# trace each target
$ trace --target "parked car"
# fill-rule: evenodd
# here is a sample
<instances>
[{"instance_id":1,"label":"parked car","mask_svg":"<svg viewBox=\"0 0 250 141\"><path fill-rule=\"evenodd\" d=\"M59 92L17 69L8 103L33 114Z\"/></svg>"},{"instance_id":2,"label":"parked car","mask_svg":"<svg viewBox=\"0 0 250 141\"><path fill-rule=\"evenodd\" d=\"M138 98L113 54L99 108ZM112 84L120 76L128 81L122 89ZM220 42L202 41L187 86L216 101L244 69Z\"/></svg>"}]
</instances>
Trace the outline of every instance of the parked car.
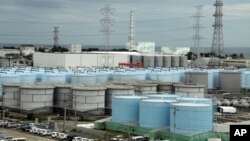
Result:
<instances>
[{"instance_id":1,"label":"parked car","mask_svg":"<svg viewBox=\"0 0 250 141\"><path fill-rule=\"evenodd\" d=\"M58 137L57 138L61 140L67 139L68 134L64 133L59 133Z\"/></svg>"},{"instance_id":2,"label":"parked car","mask_svg":"<svg viewBox=\"0 0 250 141\"><path fill-rule=\"evenodd\" d=\"M51 130L45 129L40 129L39 134L44 136L48 136L52 134Z\"/></svg>"}]
</instances>

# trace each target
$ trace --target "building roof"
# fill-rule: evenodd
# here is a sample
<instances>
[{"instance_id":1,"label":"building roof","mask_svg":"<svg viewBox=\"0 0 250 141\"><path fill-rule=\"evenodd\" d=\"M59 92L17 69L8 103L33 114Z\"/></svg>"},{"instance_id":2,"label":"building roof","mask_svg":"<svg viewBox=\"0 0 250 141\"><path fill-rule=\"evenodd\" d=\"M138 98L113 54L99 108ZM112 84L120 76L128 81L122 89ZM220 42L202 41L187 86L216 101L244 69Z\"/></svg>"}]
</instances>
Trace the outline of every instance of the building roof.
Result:
<instances>
[{"instance_id":1,"label":"building roof","mask_svg":"<svg viewBox=\"0 0 250 141\"><path fill-rule=\"evenodd\" d=\"M223 112L226 113L236 113L237 111L237 109L233 107L227 106L217 106L222 109L223 109Z\"/></svg>"}]
</instances>

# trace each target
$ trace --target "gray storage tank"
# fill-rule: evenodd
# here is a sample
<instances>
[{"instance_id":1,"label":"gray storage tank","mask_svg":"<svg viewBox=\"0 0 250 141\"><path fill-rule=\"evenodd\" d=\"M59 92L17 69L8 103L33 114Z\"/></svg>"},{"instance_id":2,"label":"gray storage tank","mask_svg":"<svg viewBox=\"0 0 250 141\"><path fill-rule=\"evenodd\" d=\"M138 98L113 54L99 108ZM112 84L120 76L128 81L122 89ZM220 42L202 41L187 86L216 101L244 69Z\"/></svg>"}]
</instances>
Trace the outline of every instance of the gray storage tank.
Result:
<instances>
[{"instance_id":1,"label":"gray storage tank","mask_svg":"<svg viewBox=\"0 0 250 141\"><path fill-rule=\"evenodd\" d=\"M186 67L184 68L188 67L187 58L187 56L180 56L180 67Z\"/></svg>"},{"instance_id":2,"label":"gray storage tank","mask_svg":"<svg viewBox=\"0 0 250 141\"><path fill-rule=\"evenodd\" d=\"M4 100L4 106L9 107L20 108L20 84L3 84Z\"/></svg>"},{"instance_id":3,"label":"gray storage tank","mask_svg":"<svg viewBox=\"0 0 250 141\"><path fill-rule=\"evenodd\" d=\"M171 67L179 67L180 66L179 63L180 62L179 59L181 57L177 56L172 56L171 61Z\"/></svg>"},{"instance_id":4,"label":"gray storage tank","mask_svg":"<svg viewBox=\"0 0 250 141\"><path fill-rule=\"evenodd\" d=\"M153 67L152 68L156 65L154 65L155 61L153 60L156 58L152 55L143 55L143 65L145 68L149 67Z\"/></svg>"},{"instance_id":5,"label":"gray storage tank","mask_svg":"<svg viewBox=\"0 0 250 141\"><path fill-rule=\"evenodd\" d=\"M131 55L131 63L134 64L139 64L137 63L142 64L142 56L140 55Z\"/></svg>"},{"instance_id":6,"label":"gray storage tank","mask_svg":"<svg viewBox=\"0 0 250 141\"><path fill-rule=\"evenodd\" d=\"M180 82L159 82L157 89L158 92L167 92L174 91L174 84L183 84Z\"/></svg>"},{"instance_id":7,"label":"gray storage tank","mask_svg":"<svg viewBox=\"0 0 250 141\"><path fill-rule=\"evenodd\" d=\"M64 108L64 106L68 109L72 109L73 102L72 101L72 85L70 85L64 84L66 85L60 84L62 85L59 84L55 85L54 96L54 107Z\"/></svg>"},{"instance_id":8,"label":"gray storage tank","mask_svg":"<svg viewBox=\"0 0 250 141\"><path fill-rule=\"evenodd\" d=\"M123 96L134 95L135 91L135 88L133 86L121 85L110 85L106 86L107 90L106 88L105 95L105 108L110 109L112 108L112 97L115 96Z\"/></svg>"},{"instance_id":9,"label":"gray storage tank","mask_svg":"<svg viewBox=\"0 0 250 141\"><path fill-rule=\"evenodd\" d=\"M21 94L20 101L21 99L20 104L21 109L30 110L38 108L51 107L53 107L53 96L54 86L50 85L22 85L20 88L20 96Z\"/></svg>"},{"instance_id":10,"label":"gray storage tank","mask_svg":"<svg viewBox=\"0 0 250 141\"><path fill-rule=\"evenodd\" d=\"M161 55L156 55L154 61L155 61L154 66L155 67L163 67L163 56Z\"/></svg>"},{"instance_id":11,"label":"gray storage tank","mask_svg":"<svg viewBox=\"0 0 250 141\"><path fill-rule=\"evenodd\" d=\"M219 72L219 84L220 90L224 90L228 92L235 93L239 93L241 89L241 82L242 84L241 76L241 72L231 71L222 71L224 72Z\"/></svg>"},{"instance_id":12,"label":"gray storage tank","mask_svg":"<svg viewBox=\"0 0 250 141\"><path fill-rule=\"evenodd\" d=\"M172 60L171 56L163 56L163 67L168 68L169 68L173 65L170 64L172 64Z\"/></svg>"},{"instance_id":13,"label":"gray storage tank","mask_svg":"<svg viewBox=\"0 0 250 141\"><path fill-rule=\"evenodd\" d=\"M72 87L73 103L73 110L81 111L94 110L92 109L104 108L105 98L105 92L106 88L101 86L95 85L97 86L93 85L87 86L88 85L84 86L78 86Z\"/></svg>"}]
</instances>

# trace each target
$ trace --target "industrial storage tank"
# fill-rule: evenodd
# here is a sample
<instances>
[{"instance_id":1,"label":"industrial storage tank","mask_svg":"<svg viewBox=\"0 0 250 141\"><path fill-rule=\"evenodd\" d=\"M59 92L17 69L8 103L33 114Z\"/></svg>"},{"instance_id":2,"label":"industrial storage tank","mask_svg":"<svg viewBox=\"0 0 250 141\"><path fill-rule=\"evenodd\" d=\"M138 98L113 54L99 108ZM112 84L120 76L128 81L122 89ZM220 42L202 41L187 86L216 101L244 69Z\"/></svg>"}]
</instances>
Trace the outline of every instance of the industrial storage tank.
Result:
<instances>
[{"instance_id":1,"label":"industrial storage tank","mask_svg":"<svg viewBox=\"0 0 250 141\"><path fill-rule=\"evenodd\" d=\"M152 68L156 65L154 64L155 62L155 57L152 55L143 55L143 65L145 68L149 67L153 67Z\"/></svg>"},{"instance_id":2,"label":"industrial storage tank","mask_svg":"<svg viewBox=\"0 0 250 141\"><path fill-rule=\"evenodd\" d=\"M147 98L148 97L134 96L115 96L113 97L112 98L112 121L115 122L123 123L132 122L138 122L139 120L139 105L140 101Z\"/></svg>"},{"instance_id":3,"label":"industrial storage tank","mask_svg":"<svg viewBox=\"0 0 250 141\"><path fill-rule=\"evenodd\" d=\"M180 96L176 95L168 94L155 94L153 95L148 95L146 96L150 99L158 99L171 100L178 100L176 99Z\"/></svg>"},{"instance_id":4,"label":"industrial storage tank","mask_svg":"<svg viewBox=\"0 0 250 141\"><path fill-rule=\"evenodd\" d=\"M197 98L183 97L179 97L181 98L177 98L177 101L181 103L194 103L205 104L212 105L213 103L212 99L201 98Z\"/></svg>"},{"instance_id":5,"label":"industrial storage tank","mask_svg":"<svg viewBox=\"0 0 250 141\"><path fill-rule=\"evenodd\" d=\"M30 73L26 72L28 73L15 73L19 75L20 75L20 83L25 84L34 84L35 83L37 79L36 74Z\"/></svg>"},{"instance_id":6,"label":"industrial storage tank","mask_svg":"<svg viewBox=\"0 0 250 141\"><path fill-rule=\"evenodd\" d=\"M146 99L148 100L143 100L140 102L139 113L139 124L141 127L148 128L158 128L169 127L170 123L170 104L176 102L175 100L151 99Z\"/></svg>"},{"instance_id":7,"label":"industrial storage tank","mask_svg":"<svg viewBox=\"0 0 250 141\"><path fill-rule=\"evenodd\" d=\"M3 84L4 100L4 106L9 107L19 108L20 106L20 87L19 89L20 85L19 87L20 84Z\"/></svg>"},{"instance_id":8,"label":"industrial storage tank","mask_svg":"<svg viewBox=\"0 0 250 141\"><path fill-rule=\"evenodd\" d=\"M73 102L72 99L72 85L62 84L57 84L56 86L55 84L54 97L54 105L53 103L54 107L64 108L71 109L72 109Z\"/></svg>"},{"instance_id":9,"label":"industrial storage tank","mask_svg":"<svg viewBox=\"0 0 250 141\"><path fill-rule=\"evenodd\" d=\"M106 88L101 86L95 85L87 85L83 86L78 86L72 87L73 103L73 109L79 111L94 110L92 109L104 108L105 98L105 92Z\"/></svg>"},{"instance_id":10,"label":"industrial storage tank","mask_svg":"<svg viewBox=\"0 0 250 141\"><path fill-rule=\"evenodd\" d=\"M41 82L44 82L50 84L66 84L66 74L62 73L46 73L42 75L42 79Z\"/></svg>"},{"instance_id":11,"label":"industrial storage tank","mask_svg":"<svg viewBox=\"0 0 250 141\"><path fill-rule=\"evenodd\" d=\"M0 96L2 95L3 91L2 85L5 84L21 83L20 82L20 75L14 74L15 73L0 72Z\"/></svg>"},{"instance_id":12,"label":"industrial storage tank","mask_svg":"<svg viewBox=\"0 0 250 141\"><path fill-rule=\"evenodd\" d=\"M171 61L171 67L179 67L180 66L179 63L179 56L172 56Z\"/></svg>"},{"instance_id":13,"label":"industrial storage tank","mask_svg":"<svg viewBox=\"0 0 250 141\"><path fill-rule=\"evenodd\" d=\"M170 68L172 63L172 59L171 56L163 56L163 67L168 68Z\"/></svg>"},{"instance_id":14,"label":"industrial storage tank","mask_svg":"<svg viewBox=\"0 0 250 141\"><path fill-rule=\"evenodd\" d=\"M133 86L121 85L110 85L106 86L107 90L106 88L105 95L105 108L110 109L112 108L112 97L115 96L123 96L134 95L135 93L135 88Z\"/></svg>"},{"instance_id":15,"label":"industrial storage tank","mask_svg":"<svg viewBox=\"0 0 250 141\"><path fill-rule=\"evenodd\" d=\"M112 76L112 80L117 81L122 81L131 80L135 80L136 78L136 73L132 72L127 72L119 71L115 71L113 75Z\"/></svg>"},{"instance_id":16,"label":"industrial storage tank","mask_svg":"<svg viewBox=\"0 0 250 141\"><path fill-rule=\"evenodd\" d=\"M174 85L177 84L182 84L182 82L161 82L158 84L157 91L161 92L165 92L174 91Z\"/></svg>"},{"instance_id":17,"label":"industrial storage tank","mask_svg":"<svg viewBox=\"0 0 250 141\"><path fill-rule=\"evenodd\" d=\"M155 62L154 63L154 67L163 67L163 56L161 55L156 55L154 60Z\"/></svg>"},{"instance_id":18,"label":"industrial storage tank","mask_svg":"<svg viewBox=\"0 0 250 141\"><path fill-rule=\"evenodd\" d=\"M54 86L50 85L24 85L20 86L20 96L21 94L20 101L20 105L21 109L30 110L38 108L51 107L53 107L53 98Z\"/></svg>"},{"instance_id":19,"label":"industrial storage tank","mask_svg":"<svg viewBox=\"0 0 250 141\"><path fill-rule=\"evenodd\" d=\"M213 111L212 106L207 104L189 103L173 103L170 109L170 131L179 134L184 134L189 135L198 134L207 132L212 131L213 121Z\"/></svg>"},{"instance_id":20,"label":"industrial storage tank","mask_svg":"<svg viewBox=\"0 0 250 141\"><path fill-rule=\"evenodd\" d=\"M242 80L241 79L241 72L235 71L223 71L219 73L219 77L220 81L219 79L220 90L223 90L229 92L235 93L239 93L241 89ZM233 84L232 82L233 80Z\"/></svg>"},{"instance_id":21,"label":"industrial storage tank","mask_svg":"<svg viewBox=\"0 0 250 141\"><path fill-rule=\"evenodd\" d=\"M187 56L180 56L180 67L186 67L184 68L188 67L187 58Z\"/></svg>"},{"instance_id":22,"label":"industrial storage tank","mask_svg":"<svg viewBox=\"0 0 250 141\"><path fill-rule=\"evenodd\" d=\"M142 56L140 55L131 55L131 63L134 64L142 64L143 63L142 60Z\"/></svg>"},{"instance_id":23,"label":"industrial storage tank","mask_svg":"<svg viewBox=\"0 0 250 141\"><path fill-rule=\"evenodd\" d=\"M190 97L199 97L203 98L204 96L204 86L202 85L190 85L178 84L174 84L174 88L175 92L182 92L184 95L181 96Z\"/></svg>"},{"instance_id":24,"label":"industrial storage tank","mask_svg":"<svg viewBox=\"0 0 250 141\"><path fill-rule=\"evenodd\" d=\"M195 71L193 72L185 72L185 80L187 84L195 84L204 85L205 87L205 93L208 92L208 89L214 89L213 78L213 74L212 72L202 71Z\"/></svg>"},{"instance_id":25,"label":"industrial storage tank","mask_svg":"<svg viewBox=\"0 0 250 141\"><path fill-rule=\"evenodd\" d=\"M156 93L157 89L157 85L159 84L152 84L140 82L136 83L132 82L134 83L130 82L132 83L128 83L127 85L132 86L135 88L135 92L142 94L143 93Z\"/></svg>"},{"instance_id":26,"label":"industrial storage tank","mask_svg":"<svg viewBox=\"0 0 250 141\"><path fill-rule=\"evenodd\" d=\"M88 73L90 74L86 73L76 73L72 76L71 80L71 84L96 84L96 74Z\"/></svg>"}]
</instances>

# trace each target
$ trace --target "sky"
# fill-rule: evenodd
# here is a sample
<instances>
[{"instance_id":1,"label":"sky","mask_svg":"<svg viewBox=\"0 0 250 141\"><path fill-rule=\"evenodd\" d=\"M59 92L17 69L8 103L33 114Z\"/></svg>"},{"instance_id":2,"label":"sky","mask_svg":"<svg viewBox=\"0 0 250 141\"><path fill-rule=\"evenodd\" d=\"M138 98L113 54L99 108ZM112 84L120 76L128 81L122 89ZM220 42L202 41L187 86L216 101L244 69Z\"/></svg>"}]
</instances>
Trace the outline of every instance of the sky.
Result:
<instances>
[{"instance_id":1,"label":"sky","mask_svg":"<svg viewBox=\"0 0 250 141\"><path fill-rule=\"evenodd\" d=\"M0 43L19 43L42 44L53 44L53 26L59 26L59 43L64 44L79 43L85 45L104 45L103 35L100 31L102 28L100 24L100 19L103 18L100 12L101 8L108 4L115 9L111 18L115 21L112 27L113 31L110 37L110 45L125 45L128 37L129 27L129 14L131 10L134 11L135 19L135 37L136 41L152 41L156 43L156 46L178 47L189 46L193 46L192 36L194 35L194 31L192 27L196 21L192 17L196 12L195 5L203 5L201 23L202 25L201 34L204 38L201 43L203 47L210 47L212 43L213 27L214 19L213 14L215 10L213 6L214 0L0 0ZM250 0L224 0L223 13L223 21L224 47L250 47Z\"/></svg>"}]
</instances>

